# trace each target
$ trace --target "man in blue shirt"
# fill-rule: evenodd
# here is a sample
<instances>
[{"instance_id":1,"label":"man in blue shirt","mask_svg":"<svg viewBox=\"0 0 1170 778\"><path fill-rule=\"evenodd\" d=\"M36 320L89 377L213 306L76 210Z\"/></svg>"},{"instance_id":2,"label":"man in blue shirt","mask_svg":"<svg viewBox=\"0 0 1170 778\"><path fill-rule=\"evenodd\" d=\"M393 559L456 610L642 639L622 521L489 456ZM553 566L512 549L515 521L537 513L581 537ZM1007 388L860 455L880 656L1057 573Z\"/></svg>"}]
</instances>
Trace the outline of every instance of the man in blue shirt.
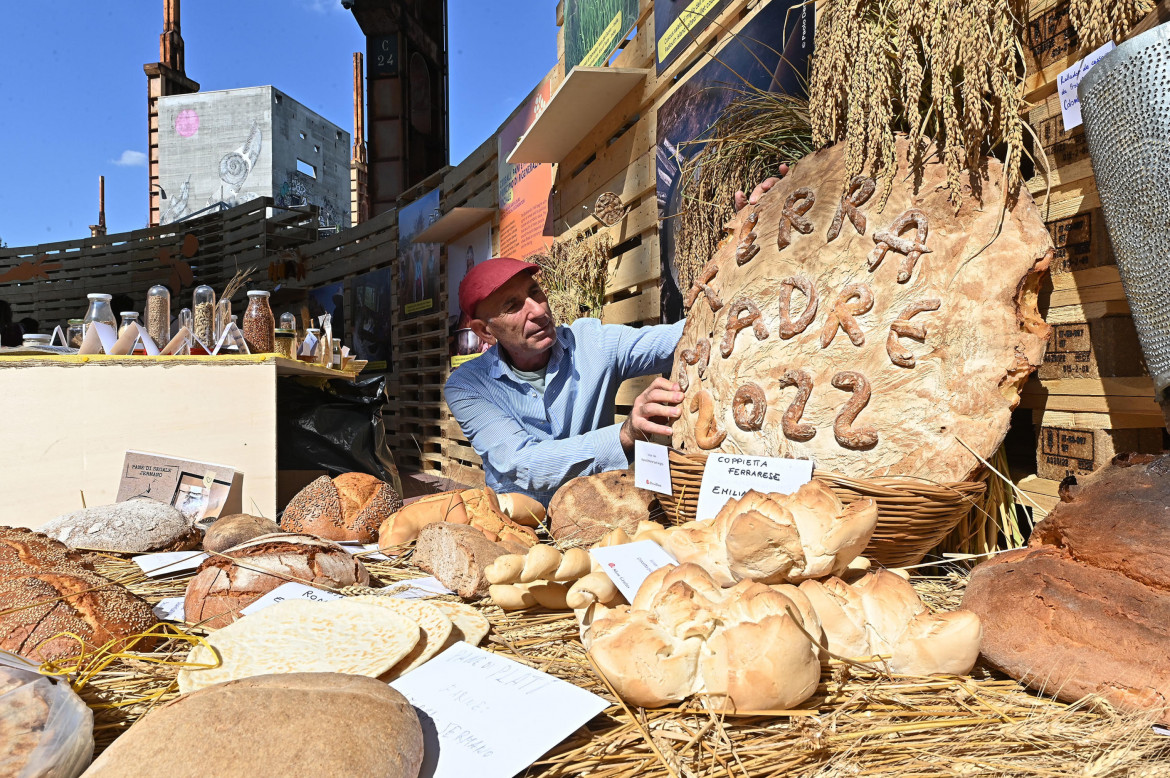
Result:
<instances>
[{"instance_id":1,"label":"man in blue shirt","mask_svg":"<svg viewBox=\"0 0 1170 778\"><path fill-rule=\"evenodd\" d=\"M557 488L574 477L628 467L636 438L646 439L653 434L669 435L683 397L678 385L660 377L635 399L631 413L623 424L614 424L615 399L619 387L628 378L669 372L684 323L637 328L602 324L598 319L582 318L567 326L557 327L543 291L534 276L539 266L513 259L495 258L476 266L459 285L460 305L470 318L470 328L492 348L454 371L443 388L447 405L483 462L488 486L499 492L521 492L547 504Z\"/></svg>"}]
</instances>

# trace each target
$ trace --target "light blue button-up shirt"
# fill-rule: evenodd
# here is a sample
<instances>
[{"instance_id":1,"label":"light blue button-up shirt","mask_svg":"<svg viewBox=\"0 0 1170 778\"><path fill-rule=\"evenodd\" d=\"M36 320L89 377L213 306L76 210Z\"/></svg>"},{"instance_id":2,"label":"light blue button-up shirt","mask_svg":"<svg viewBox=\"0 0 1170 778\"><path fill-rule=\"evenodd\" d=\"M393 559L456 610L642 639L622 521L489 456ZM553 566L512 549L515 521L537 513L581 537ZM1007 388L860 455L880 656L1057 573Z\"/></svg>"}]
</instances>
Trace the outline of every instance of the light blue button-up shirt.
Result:
<instances>
[{"instance_id":1,"label":"light blue button-up shirt","mask_svg":"<svg viewBox=\"0 0 1170 778\"><path fill-rule=\"evenodd\" d=\"M602 324L595 318L580 318L569 326L559 326L548 364L544 396L517 376L501 357L497 345L453 371L444 388L445 401L468 439L483 461L487 485L498 492L523 492L546 505L559 486L575 477L629 467L629 463L619 440L619 425L614 423L616 393L625 379L669 372L684 323L637 328Z\"/></svg>"}]
</instances>

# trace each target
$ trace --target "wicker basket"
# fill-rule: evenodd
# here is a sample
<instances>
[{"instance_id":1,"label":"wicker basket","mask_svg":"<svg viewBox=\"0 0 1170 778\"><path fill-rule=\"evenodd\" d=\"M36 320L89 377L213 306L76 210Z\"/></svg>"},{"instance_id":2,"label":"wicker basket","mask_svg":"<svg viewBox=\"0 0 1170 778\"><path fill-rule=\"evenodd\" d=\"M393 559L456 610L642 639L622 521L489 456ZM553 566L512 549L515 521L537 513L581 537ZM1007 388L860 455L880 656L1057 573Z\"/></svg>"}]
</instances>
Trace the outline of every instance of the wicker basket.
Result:
<instances>
[{"instance_id":1,"label":"wicker basket","mask_svg":"<svg viewBox=\"0 0 1170 778\"><path fill-rule=\"evenodd\" d=\"M883 566L894 567L916 564L950 532L982 496L986 488L984 481L939 484L921 479L899 476L868 479L856 479L832 472L815 470L813 475L831 488L845 504L868 496L878 503L878 524L865 555ZM669 453L673 498L661 497L660 502L668 517L677 524L694 519L707 454L681 454L671 449Z\"/></svg>"}]
</instances>

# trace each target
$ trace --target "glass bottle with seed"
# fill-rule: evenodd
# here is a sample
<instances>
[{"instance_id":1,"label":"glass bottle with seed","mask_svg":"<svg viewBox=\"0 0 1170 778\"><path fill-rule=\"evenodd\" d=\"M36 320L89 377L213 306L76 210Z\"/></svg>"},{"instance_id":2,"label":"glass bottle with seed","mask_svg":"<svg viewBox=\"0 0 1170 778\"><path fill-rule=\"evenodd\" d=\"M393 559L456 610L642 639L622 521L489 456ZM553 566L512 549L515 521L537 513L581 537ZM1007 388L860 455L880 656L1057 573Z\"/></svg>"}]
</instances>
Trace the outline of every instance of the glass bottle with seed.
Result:
<instances>
[{"instance_id":1,"label":"glass bottle with seed","mask_svg":"<svg viewBox=\"0 0 1170 778\"><path fill-rule=\"evenodd\" d=\"M171 333L170 293L167 287L162 285L154 285L148 291L146 310L146 326L148 334L161 349L170 341Z\"/></svg>"},{"instance_id":2,"label":"glass bottle with seed","mask_svg":"<svg viewBox=\"0 0 1170 778\"><path fill-rule=\"evenodd\" d=\"M121 323L118 332L118 337L121 338L124 333L130 326L139 322L139 313L135 311L124 311L120 313Z\"/></svg>"},{"instance_id":3,"label":"glass bottle with seed","mask_svg":"<svg viewBox=\"0 0 1170 778\"><path fill-rule=\"evenodd\" d=\"M110 303L112 296L108 294L92 293L87 295L89 306L83 320L85 331L93 321L98 321L107 324L116 331L118 324Z\"/></svg>"},{"instance_id":4,"label":"glass bottle with seed","mask_svg":"<svg viewBox=\"0 0 1170 778\"><path fill-rule=\"evenodd\" d=\"M85 323L83 319L68 319L68 328L66 337L67 341L66 345L72 348L80 348L84 335Z\"/></svg>"},{"instance_id":5,"label":"glass bottle with seed","mask_svg":"<svg viewBox=\"0 0 1170 778\"><path fill-rule=\"evenodd\" d=\"M192 309L194 320L194 328L193 333L196 338L209 348L214 348L215 340L215 310L216 296L215 292L210 286L200 285L193 291L193 304Z\"/></svg>"},{"instance_id":6,"label":"glass bottle with seed","mask_svg":"<svg viewBox=\"0 0 1170 778\"><path fill-rule=\"evenodd\" d=\"M275 352L275 319L269 304L269 292L261 290L247 291L248 299L248 305L244 315L243 326L243 333L245 341L250 351L254 354Z\"/></svg>"}]
</instances>

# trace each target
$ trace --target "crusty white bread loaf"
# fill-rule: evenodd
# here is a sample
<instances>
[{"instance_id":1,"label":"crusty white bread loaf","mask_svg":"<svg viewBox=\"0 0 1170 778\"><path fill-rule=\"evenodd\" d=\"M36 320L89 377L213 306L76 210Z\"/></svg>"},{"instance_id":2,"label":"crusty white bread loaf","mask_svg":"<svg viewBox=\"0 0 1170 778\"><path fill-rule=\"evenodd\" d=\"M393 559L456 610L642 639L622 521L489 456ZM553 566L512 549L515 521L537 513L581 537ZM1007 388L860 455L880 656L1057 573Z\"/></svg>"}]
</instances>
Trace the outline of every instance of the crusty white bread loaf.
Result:
<instances>
[{"instance_id":1,"label":"crusty white bread loaf","mask_svg":"<svg viewBox=\"0 0 1170 778\"><path fill-rule=\"evenodd\" d=\"M223 627L238 619L240 610L284 583L294 581L331 590L353 585L369 585L369 575L362 563L338 545L310 535L281 533L258 537L227 550L204 561L188 584L185 595L185 620L212 629Z\"/></svg>"},{"instance_id":2,"label":"crusty white bread loaf","mask_svg":"<svg viewBox=\"0 0 1170 778\"><path fill-rule=\"evenodd\" d=\"M146 631L158 623L150 605L122 586L95 573L80 569L60 571L5 567L0 582L0 649L21 655L38 662L76 656L85 651L91 652L110 641L127 638ZM147 637L136 644L135 649L150 651L158 641ZM67 633L77 635L83 643L71 637Z\"/></svg>"},{"instance_id":3,"label":"crusty white bread loaf","mask_svg":"<svg viewBox=\"0 0 1170 778\"><path fill-rule=\"evenodd\" d=\"M520 525L501 512L497 497L490 488L446 492L416 500L390 516L382 523L378 533L378 544L384 553L394 555L403 546L416 539L425 526L439 522L473 526L490 541L516 545L527 548L537 544L537 536L530 528Z\"/></svg>"},{"instance_id":4,"label":"crusty white bread loaf","mask_svg":"<svg viewBox=\"0 0 1170 778\"><path fill-rule=\"evenodd\" d=\"M864 575L851 585L835 577L801 582L799 587L820 618L822 644L835 656L858 660L883 656L891 672L910 675L950 674L964 675L970 672L978 657L982 629L979 617L969 610L932 614L907 580L893 571L879 570Z\"/></svg>"},{"instance_id":5,"label":"crusty white bread loaf","mask_svg":"<svg viewBox=\"0 0 1170 778\"><path fill-rule=\"evenodd\" d=\"M390 485L373 476L361 473L346 473L331 479L321 476L302 489L286 506L282 519L282 527L285 531L312 534L327 540L344 541L375 542L381 523L403 506L401 498Z\"/></svg>"},{"instance_id":6,"label":"crusty white bread loaf","mask_svg":"<svg viewBox=\"0 0 1170 778\"><path fill-rule=\"evenodd\" d=\"M507 493L496 495L499 509L506 516L521 525L531 527L538 527L546 516L545 506L535 499L521 493Z\"/></svg>"},{"instance_id":7,"label":"crusty white bread loaf","mask_svg":"<svg viewBox=\"0 0 1170 778\"><path fill-rule=\"evenodd\" d=\"M598 545L611 545L634 541L654 540L680 562L692 562L706 569L721 586L728 587L744 579L770 584L793 582L843 573L868 544L877 523L877 506L872 499L859 499L846 507L826 485L814 479L789 495L749 491L737 500L729 500L713 520L689 522L680 526L667 528L652 522L642 522L630 533L618 528L602 538Z\"/></svg>"},{"instance_id":8,"label":"crusty white bread loaf","mask_svg":"<svg viewBox=\"0 0 1170 778\"><path fill-rule=\"evenodd\" d=\"M623 699L638 706L655 707L680 701L693 694L703 693L725 698L725 704L741 711L791 708L801 703L815 691L821 674L817 650L803 630L815 633L820 629L813 616L808 624L792 599L762 584L745 581L725 590L698 565L685 564L655 571L642 584L631 606L619 606L593 621L586 635L590 655Z\"/></svg>"}]
</instances>

